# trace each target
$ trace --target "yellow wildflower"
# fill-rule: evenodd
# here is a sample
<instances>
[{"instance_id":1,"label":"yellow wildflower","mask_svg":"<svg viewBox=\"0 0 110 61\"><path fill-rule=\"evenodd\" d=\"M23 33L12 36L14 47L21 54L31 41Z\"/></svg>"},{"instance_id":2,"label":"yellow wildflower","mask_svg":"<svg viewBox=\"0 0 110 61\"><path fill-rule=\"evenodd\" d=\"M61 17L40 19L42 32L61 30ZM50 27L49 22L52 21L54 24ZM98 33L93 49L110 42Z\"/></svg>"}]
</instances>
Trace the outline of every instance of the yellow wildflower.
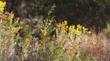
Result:
<instances>
[{"instance_id":1,"label":"yellow wildflower","mask_svg":"<svg viewBox=\"0 0 110 61\"><path fill-rule=\"evenodd\" d=\"M66 20L63 22L65 26L66 24L67 26L67 21Z\"/></svg>"},{"instance_id":2,"label":"yellow wildflower","mask_svg":"<svg viewBox=\"0 0 110 61\"><path fill-rule=\"evenodd\" d=\"M2 1L0 1L0 13L3 13L5 5L6 5L6 2Z\"/></svg>"},{"instance_id":3,"label":"yellow wildflower","mask_svg":"<svg viewBox=\"0 0 110 61\"><path fill-rule=\"evenodd\" d=\"M81 29L83 27L79 24L78 23L77 28Z\"/></svg>"},{"instance_id":4,"label":"yellow wildflower","mask_svg":"<svg viewBox=\"0 0 110 61\"><path fill-rule=\"evenodd\" d=\"M76 30L75 33L77 35L81 35L82 33L82 31L80 31Z\"/></svg>"}]
</instances>

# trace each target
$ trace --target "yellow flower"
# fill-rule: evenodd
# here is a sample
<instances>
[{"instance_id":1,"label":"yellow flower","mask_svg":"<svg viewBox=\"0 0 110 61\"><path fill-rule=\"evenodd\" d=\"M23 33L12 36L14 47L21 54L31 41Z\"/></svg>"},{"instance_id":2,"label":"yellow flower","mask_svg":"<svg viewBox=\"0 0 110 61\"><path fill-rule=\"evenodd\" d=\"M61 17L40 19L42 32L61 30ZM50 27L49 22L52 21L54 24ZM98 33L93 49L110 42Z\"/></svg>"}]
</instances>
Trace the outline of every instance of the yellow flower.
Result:
<instances>
[{"instance_id":1,"label":"yellow flower","mask_svg":"<svg viewBox=\"0 0 110 61\"><path fill-rule=\"evenodd\" d=\"M65 25L67 25L67 21L66 20L62 23Z\"/></svg>"},{"instance_id":2,"label":"yellow flower","mask_svg":"<svg viewBox=\"0 0 110 61\"><path fill-rule=\"evenodd\" d=\"M75 34L79 36L80 34L81 36L82 32L77 30L76 29Z\"/></svg>"},{"instance_id":3,"label":"yellow flower","mask_svg":"<svg viewBox=\"0 0 110 61\"><path fill-rule=\"evenodd\" d=\"M70 25L69 30L74 30L75 28L75 26L71 26Z\"/></svg>"},{"instance_id":4,"label":"yellow flower","mask_svg":"<svg viewBox=\"0 0 110 61\"><path fill-rule=\"evenodd\" d=\"M5 8L0 8L0 12L3 13L4 9Z\"/></svg>"},{"instance_id":5,"label":"yellow flower","mask_svg":"<svg viewBox=\"0 0 110 61\"><path fill-rule=\"evenodd\" d=\"M0 13L3 13L5 5L6 5L6 2L0 1Z\"/></svg>"},{"instance_id":6,"label":"yellow flower","mask_svg":"<svg viewBox=\"0 0 110 61\"><path fill-rule=\"evenodd\" d=\"M69 28L69 32L72 33L76 32L75 31L75 26L70 26Z\"/></svg>"},{"instance_id":7,"label":"yellow flower","mask_svg":"<svg viewBox=\"0 0 110 61\"><path fill-rule=\"evenodd\" d=\"M79 28L83 27L79 24L78 23L77 28L81 29Z\"/></svg>"},{"instance_id":8,"label":"yellow flower","mask_svg":"<svg viewBox=\"0 0 110 61\"><path fill-rule=\"evenodd\" d=\"M6 4L6 2L0 1L0 8L4 8Z\"/></svg>"}]
</instances>

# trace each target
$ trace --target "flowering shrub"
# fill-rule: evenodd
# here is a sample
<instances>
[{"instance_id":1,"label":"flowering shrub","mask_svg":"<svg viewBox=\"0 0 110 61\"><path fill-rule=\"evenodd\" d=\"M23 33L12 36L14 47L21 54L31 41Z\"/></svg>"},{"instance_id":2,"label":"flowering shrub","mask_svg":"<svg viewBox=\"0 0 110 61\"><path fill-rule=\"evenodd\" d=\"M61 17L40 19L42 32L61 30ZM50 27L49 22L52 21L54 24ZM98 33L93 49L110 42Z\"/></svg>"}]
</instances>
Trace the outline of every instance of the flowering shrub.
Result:
<instances>
[{"instance_id":1,"label":"flowering shrub","mask_svg":"<svg viewBox=\"0 0 110 61\"><path fill-rule=\"evenodd\" d=\"M96 52L93 51L96 49L96 51L100 48L102 48L101 46L105 46L103 48L107 48L105 41L102 40L106 40L106 37L103 37L102 39L102 35L104 35L104 34L97 36L92 32L88 30L89 29L79 24L77 25L68 25L67 21L65 20L64 22L58 23L54 23L56 22L52 19L48 19L42 20L42 22L40 24L34 25L25 20L18 18L15 17L13 12L9 13L7 12L5 12L0 14L0 61L96 61L95 56ZM92 50L88 50L91 48ZM100 44L99 42L100 40ZM38 37L39 36L41 37Z\"/></svg>"},{"instance_id":2,"label":"flowering shrub","mask_svg":"<svg viewBox=\"0 0 110 61\"><path fill-rule=\"evenodd\" d=\"M84 30L82 32L81 30L82 26L78 25L77 26L75 29L73 25L72 26L68 26L66 21L65 21L60 24L55 24L58 26L53 25L53 21L48 19L41 23L40 27L38 28L36 28L36 26L32 29L31 24L24 20L18 19L20 18L15 18L13 12L9 13L5 12L7 13L1 14L2 19L1 17L0 21L1 19L0 24L0 53L1 51L0 56L0 60L5 61L12 60L16 60L20 61L25 60L39 60L43 61L45 60L50 61L48 60L53 61L60 61L58 60L64 61L64 60L68 61L75 60L71 57L75 57L74 58L78 55L76 54L81 54L76 52L76 46L77 45L73 44L74 45L70 44L74 42L70 41L72 42L69 42L70 39L68 38L73 36L71 35L75 35L74 34L78 36L82 34ZM41 39L32 35L35 33L38 32L41 37ZM54 30L55 32L56 33L51 34ZM79 58L81 57L77 58L77 60L82 60ZM77 32L77 31L81 32L80 34L78 33ZM54 37L55 36L57 37Z\"/></svg>"}]
</instances>

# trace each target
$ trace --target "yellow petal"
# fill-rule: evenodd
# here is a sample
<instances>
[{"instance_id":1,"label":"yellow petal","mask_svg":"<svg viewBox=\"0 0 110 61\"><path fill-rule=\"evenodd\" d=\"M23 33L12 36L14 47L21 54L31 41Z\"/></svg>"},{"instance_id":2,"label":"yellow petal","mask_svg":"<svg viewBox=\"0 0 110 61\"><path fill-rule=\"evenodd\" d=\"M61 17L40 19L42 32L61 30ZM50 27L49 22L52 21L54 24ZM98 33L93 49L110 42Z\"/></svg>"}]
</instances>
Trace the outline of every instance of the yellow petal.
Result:
<instances>
[{"instance_id":1,"label":"yellow petal","mask_svg":"<svg viewBox=\"0 0 110 61\"><path fill-rule=\"evenodd\" d=\"M4 8L6 4L6 2L0 1L0 8Z\"/></svg>"},{"instance_id":2,"label":"yellow petal","mask_svg":"<svg viewBox=\"0 0 110 61\"><path fill-rule=\"evenodd\" d=\"M67 25L67 21L65 19L64 24L65 25Z\"/></svg>"}]
</instances>

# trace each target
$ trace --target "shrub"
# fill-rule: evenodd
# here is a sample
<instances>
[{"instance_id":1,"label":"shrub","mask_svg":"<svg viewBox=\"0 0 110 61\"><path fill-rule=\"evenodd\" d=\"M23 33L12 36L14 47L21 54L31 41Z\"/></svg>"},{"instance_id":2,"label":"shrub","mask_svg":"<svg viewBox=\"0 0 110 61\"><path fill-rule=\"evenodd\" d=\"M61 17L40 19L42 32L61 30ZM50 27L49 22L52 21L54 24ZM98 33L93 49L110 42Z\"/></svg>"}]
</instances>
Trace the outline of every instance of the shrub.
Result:
<instances>
[{"instance_id":1,"label":"shrub","mask_svg":"<svg viewBox=\"0 0 110 61\"><path fill-rule=\"evenodd\" d=\"M77 43L73 41L75 40L70 38L73 37L78 37L82 35L82 34L86 32L85 28L83 26L79 25L77 25L75 29L74 25L70 26L68 26L66 21L63 22L55 25L54 23L54 26L52 20L48 19L41 23L40 27L38 28L36 28L36 25L32 30L32 24L31 24L24 20L18 19L20 18L15 18L13 13L11 12L12 13L7 13L1 14L2 18L1 17L0 28L0 53L0 58L2 61L15 60L19 61L28 60L34 60L49 61L60 61L58 60L65 61L63 60L68 61L74 60L74 58L81 52L76 52ZM41 37L41 39L32 35L35 33L38 32ZM53 35L51 34L54 30L56 32ZM80 60L81 60L80 57L75 59Z\"/></svg>"},{"instance_id":2,"label":"shrub","mask_svg":"<svg viewBox=\"0 0 110 61\"><path fill-rule=\"evenodd\" d=\"M88 30L88 29L84 27L79 24L75 26L75 25L68 26L68 24L66 20L64 22L60 23L54 23L54 20L52 19L47 19L43 20L40 24L32 26L34 25L30 23L24 19L16 18L13 13L3 12L5 13L0 14L0 48L0 60L3 61L36 61L36 60L39 61L95 61L94 57L92 56L88 53L89 51L87 50L89 46L86 44L91 42L88 40L92 40L94 35L89 31ZM38 37L33 34L36 34L37 32L38 36L39 34L41 38ZM92 39L89 39L90 38Z\"/></svg>"}]
</instances>

